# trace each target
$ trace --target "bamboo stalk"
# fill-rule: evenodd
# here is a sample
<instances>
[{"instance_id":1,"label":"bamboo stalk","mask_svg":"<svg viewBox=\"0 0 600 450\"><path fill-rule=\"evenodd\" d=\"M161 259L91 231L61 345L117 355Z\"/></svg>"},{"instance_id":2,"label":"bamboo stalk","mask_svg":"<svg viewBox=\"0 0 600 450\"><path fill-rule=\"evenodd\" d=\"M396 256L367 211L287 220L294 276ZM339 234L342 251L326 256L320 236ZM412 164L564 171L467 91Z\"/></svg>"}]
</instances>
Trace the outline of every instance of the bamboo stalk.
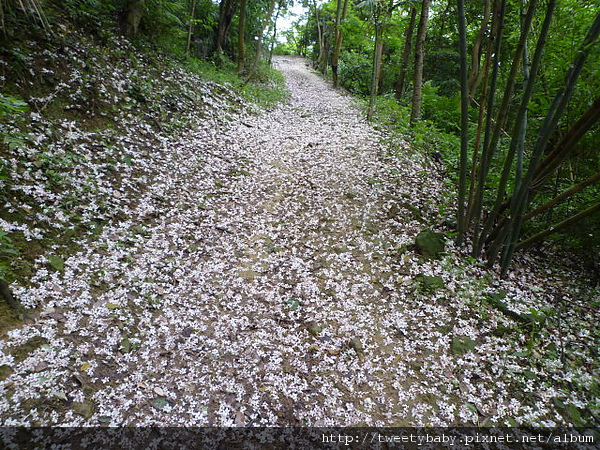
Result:
<instances>
[{"instance_id":1,"label":"bamboo stalk","mask_svg":"<svg viewBox=\"0 0 600 450\"><path fill-rule=\"evenodd\" d=\"M595 213L600 211L600 202L591 207L537 234L523 241L519 242L516 246L516 251L525 248L559 230L569 227L594 214Z\"/></svg>"}]
</instances>

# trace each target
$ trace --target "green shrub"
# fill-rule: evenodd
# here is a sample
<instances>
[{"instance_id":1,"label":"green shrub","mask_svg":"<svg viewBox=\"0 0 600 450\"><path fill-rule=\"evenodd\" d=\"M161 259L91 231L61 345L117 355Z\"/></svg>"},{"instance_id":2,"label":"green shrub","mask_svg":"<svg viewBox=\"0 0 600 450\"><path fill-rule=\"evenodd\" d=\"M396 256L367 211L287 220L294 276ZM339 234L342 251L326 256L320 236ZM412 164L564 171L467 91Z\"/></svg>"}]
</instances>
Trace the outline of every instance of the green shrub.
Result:
<instances>
[{"instance_id":1,"label":"green shrub","mask_svg":"<svg viewBox=\"0 0 600 450\"><path fill-rule=\"evenodd\" d=\"M10 264L13 259L18 256L18 251L14 247L11 239L4 230L0 229L0 280L8 280L12 273Z\"/></svg>"},{"instance_id":2,"label":"green shrub","mask_svg":"<svg viewBox=\"0 0 600 450\"><path fill-rule=\"evenodd\" d=\"M370 89L370 82L372 70L372 63L371 58L361 53L348 52L344 52L340 55L339 68L339 77L341 85L350 92L361 95L369 95Z\"/></svg>"},{"instance_id":3,"label":"green shrub","mask_svg":"<svg viewBox=\"0 0 600 450\"><path fill-rule=\"evenodd\" d=\"M423 84L423 93L422 116L424 118L433 121L437 127L448 133L453 133L458 134L460 131L460 95L456 94L449 96L439 95L439 86L434 86L430 80Z\"/></svg>"}]
</instances>

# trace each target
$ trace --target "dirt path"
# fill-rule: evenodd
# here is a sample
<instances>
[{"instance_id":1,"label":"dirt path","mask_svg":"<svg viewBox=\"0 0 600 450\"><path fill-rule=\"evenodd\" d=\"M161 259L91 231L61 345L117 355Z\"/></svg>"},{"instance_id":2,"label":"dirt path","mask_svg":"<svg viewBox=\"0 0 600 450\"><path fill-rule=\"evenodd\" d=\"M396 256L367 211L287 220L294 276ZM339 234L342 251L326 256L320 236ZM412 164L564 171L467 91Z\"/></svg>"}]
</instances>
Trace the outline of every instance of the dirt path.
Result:
<instances>
[{"instance_id":1,"label":"dirt path","mask_svg":"<svg viewBox=\"0 0 600 450\"><path fill-rule=\"evenodd\" d=\"M27 295L39 297L47 305L39 322L11 332L3 343L0 414L4 424L83 425L442 425L475 423L479 420L527 412L526 407L513 401L509 385L499 378L506 355L498 350L501 340L481 329L477 318L470 317L461 284L465 276L450 259L423 263L415 253L398 251L412 241L422 226L406 204L428 211L436 207L440 187L434 182L423 183L424 170L414 161L386 158L380 134L364 121L349 99L333 90L298 59L281 58L275 64L286 76L292 101L268 114L246 118L223 135L203 129L182 142L169 144L157 177L140 197L129 219L105 231L96 244L67 261L63 276L50 275ZM421 294L411 281L417 273L442 276L446 287L433 293ZM478 344L478 353L452 354L452 336ZM492 316L485 325L492 329L505 319Z\"/></svg>"}]
</instances>

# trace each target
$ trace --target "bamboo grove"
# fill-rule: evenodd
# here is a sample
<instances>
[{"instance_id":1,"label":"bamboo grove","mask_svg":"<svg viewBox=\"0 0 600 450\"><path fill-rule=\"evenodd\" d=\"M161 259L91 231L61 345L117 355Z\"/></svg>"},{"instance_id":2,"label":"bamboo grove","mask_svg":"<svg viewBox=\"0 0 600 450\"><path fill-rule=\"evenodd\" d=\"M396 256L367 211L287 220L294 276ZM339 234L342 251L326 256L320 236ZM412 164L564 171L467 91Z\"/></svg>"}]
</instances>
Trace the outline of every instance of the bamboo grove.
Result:
<instances>
[{"instance_id":1,"label":"bamboo grove","mask_svg":"<svg viewBox=\"0 0 600 450\"><path fill-rule=\"evenodd\" d=\"M595 252L600 248L600 188L599 130L600 108L600 7L594 1L550 0L440 0L405 1L373 0L357 1L339 0L319 4L315 1L305 3L311 12L305 26L297 35L298 51L313 55L316 67L325 74L331 71L333 82L369 98L367 113L369 119L378 114L378 102L392 98L407 109L407 119L414 130L426 120L455 136L457 145L428 149L443 154L456 182L458 195L456 199L458 242L466 246L475 258L484 257L490 267L498 263L501 273L505 276L516 251L527 248L549 237Z\"/></svg>"}]
</instances>

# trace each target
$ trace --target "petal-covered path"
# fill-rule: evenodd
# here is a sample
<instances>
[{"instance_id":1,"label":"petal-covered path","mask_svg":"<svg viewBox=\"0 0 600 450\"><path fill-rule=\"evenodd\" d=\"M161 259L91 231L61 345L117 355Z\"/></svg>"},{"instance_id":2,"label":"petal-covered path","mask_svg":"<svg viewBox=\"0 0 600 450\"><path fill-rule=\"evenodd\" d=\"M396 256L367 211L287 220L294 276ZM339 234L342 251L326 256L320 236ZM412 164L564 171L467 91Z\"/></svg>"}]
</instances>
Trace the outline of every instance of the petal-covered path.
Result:
<instances>
[{"instance_id":1,"label":"petal-covered path","mask_svg":"<svg viewBox=\"0 0 600 450\"><path fill-rule=\"evenodd\" d=\"M406 247L423 226L416 208L425 216L436 209L443 186L423 166L407 157L389 156L380 133L363 119L350 98L332 89L298 58L278 58L276 65L285 74L292 100L268 114L240 118L222 135L201 128L179 143L168 143L145 192L136 194L136 206L120 224L105 230L96 243L66 261L64 274L49 276L25 294L44 305L39 321L9 333L0 363L11 369L1 382L0 416L4 424L83 425L448 425L520 417L536 422L553 395L552 386L541 392L530 379L530 395L515 396L510 383L519 359L507 355L508 346L501 334L490 333L508 320L490 311L484 325L471 311L465 279L474 284L473 276L450 257L440 261L423 261ZM426 293L412 281L417 274L442 276L445 287Z\"/></svg>"}]
</instances>

